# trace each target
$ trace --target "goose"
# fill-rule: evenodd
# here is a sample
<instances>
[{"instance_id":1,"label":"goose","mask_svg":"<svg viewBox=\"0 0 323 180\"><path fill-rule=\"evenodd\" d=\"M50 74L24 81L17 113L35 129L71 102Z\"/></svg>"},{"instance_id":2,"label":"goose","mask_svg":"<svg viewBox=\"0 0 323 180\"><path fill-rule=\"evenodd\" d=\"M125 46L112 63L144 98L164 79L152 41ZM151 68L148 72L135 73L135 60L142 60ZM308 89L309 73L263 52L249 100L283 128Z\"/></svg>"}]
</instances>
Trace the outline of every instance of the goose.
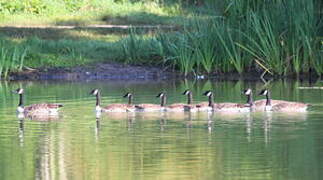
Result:
<instances>
[{"instance_id":1,"label":"goose","mask_svg":"<svg viewBox=\"0 0 323 180\"><path fill-rule=\"evenodd\" d=\"M243 94L247 96L248 100L247 99L247 104L231 103L214 103L214 96L212 91L206 91L203 95L208 97L208 106L207 108L205 103L204 102L201 106L200 104L200 108L204 108L208 110L208 111L225 112L249 112L251 111L253 106L252 97L252 93L251 89L246 89L248 90L243 91Z\"/></svg>"},{"instance_id":2,"label":"goose","mask_svg":"<svg viewBox=\"0 0 323 180\"><path fill-rule=\"evenodd\" d=\"M264 89L258 94L261 95L266 96L266 103L264 107L264 111L268 111L287 112L306 112L310 104L303 103L299 102L286 101L282 100L272 100L270 95L270 91L266 89ZM275 101L275 104L272 103L272 101Z\"/></svg>"},{"instance_id":3,"label":"goose","mask_svg":"<svg viewBox=\"0 0 323 180\"><path fill-rule=\"evenodd\" d=\"M17 109L17 113L26 115L27 116L35 116L39 115L46 116L53 115L58 115L58 109L64 106L61 104L47 103L33 104L25 107L24 104L24 100L23 96L24 94L24 90L23 88L19 88L13 92L19 95L19 103Z\"/></svg>"},{"instance_id":4,"label":"goose","mask_svg":"<svg viewBox=\"0 0 323 180\"><path fill-rule=\"evenodd\" d=\"M136 110L136 111L143 112L151 112L164 111L166 110L165 106L166 102L166 94L163 92L159 93L156 97L156 98L160 98L160 102L159 106L158 104L139 104L135 106Z\"/></svg>"},{"instance_id":5,"label":"goose","mask_svg":"<svg viewBox=\"0 0 323 180\"><path fill-rule=\"evenodd\" d=\"M128 104L113 104L103 107L100 106L101 100L101 94L99 89L94 89L89 93L92 95L96 96L96 106L95 110L97 113L104 112L133 112L135 108L134 107L132 104L132 95L131 93L127 93L123 96L124 98L128 97Z\"/></svg>"},{"instance_id":6,"label":"goose","mask_svg":"<svg viewBox=\"0 0 323 180\"><path fill-rule=\"evenodd\" d=\"M214 96L212 92L213 91L207 91L203 93L203 96L207 96L208 97L208 101L207 103L205 102L201 103L197 105L196 105L200 112L201 111L213 111L213 109L216 105L214 103Z\"/></svg>"},{"instance_id":7,"label":"goose","mask_svg":"<svg viewBox=\"0 0 323 180\"><path fill-rule=\"evenodd\" d=\"M191 91L189 90L185 90L182 94L182 95L186 95L187 97L187 104L179 103L177 103L167 106L167 111L186 111L195 112L199 109L195 106L197 105L192 105L193 97L191 96L193 96Z\"/></svg>"},{"instance_id":8,"label":"goose","mask_svg":"<svg viewBox=\"0 0 323 180\"><path fill-rule=\"evenodd\" d=\"M266 89L263 90L258 94L261 95L267 96L266 94L268 93L268 95L269 100L268 103L270 103L270 106L267 106L267 98L266 99L262 99L254 101L254 107L255 111L259 112L260 111L268 111L266 110L270 111L271 107L271 105L278 105L278 104L287 102L289 101L279 100L273 100L269 98L270 96L270 94L268 90L265 92Z\"/></svg>"}]
</instances>

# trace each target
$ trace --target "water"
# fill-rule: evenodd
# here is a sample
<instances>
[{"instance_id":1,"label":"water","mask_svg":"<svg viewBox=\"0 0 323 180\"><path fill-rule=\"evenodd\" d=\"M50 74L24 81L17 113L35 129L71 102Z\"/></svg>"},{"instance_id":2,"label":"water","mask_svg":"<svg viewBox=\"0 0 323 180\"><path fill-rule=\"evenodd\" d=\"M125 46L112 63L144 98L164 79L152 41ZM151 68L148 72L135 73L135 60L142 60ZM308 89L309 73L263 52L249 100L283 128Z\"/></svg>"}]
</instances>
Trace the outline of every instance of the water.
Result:
<instances>
[{"instance_id":1,"label":"water","mask_svg":"<svg viewBox=\"0 0 323 180\"><path fill-rule=\"evenodd\" d=\"M179 94L187 88L192 89L196 103L207 99L201 95L206 90L212 89L215 93L216 102L245 102L245 98L241 94L241 90L248 87L259 90L263 88L263 83L241 82L218 82L202 81L194 82L190 81L182 82L108 82L29 82L13 83L1 82L0 87L0 179L168 179L301 179L320 179L323 174L323 90L298 90L298 86L308 86L308 83L278 81L270 84L273 98L307 102L313 104L309 113L251 113L229 114L185 113L117 113L105 115L97 119L94 112L95 98L89 95L90 90L94 88L101 88L103 97L103 104L126 102L121 96L128 91L133 92L135 103L159 103L155 96L161 91L166 91L168 96L168 103L185 102L185 97ZM15 113L18 97L10 91L19 87L25 88L26 94L26 104L41 102L59 102L65 105L62 111L62 117L48 121L41 119L18 119ZM322 86L319 82L316 86Z\"/></svg>"}]
</instances>

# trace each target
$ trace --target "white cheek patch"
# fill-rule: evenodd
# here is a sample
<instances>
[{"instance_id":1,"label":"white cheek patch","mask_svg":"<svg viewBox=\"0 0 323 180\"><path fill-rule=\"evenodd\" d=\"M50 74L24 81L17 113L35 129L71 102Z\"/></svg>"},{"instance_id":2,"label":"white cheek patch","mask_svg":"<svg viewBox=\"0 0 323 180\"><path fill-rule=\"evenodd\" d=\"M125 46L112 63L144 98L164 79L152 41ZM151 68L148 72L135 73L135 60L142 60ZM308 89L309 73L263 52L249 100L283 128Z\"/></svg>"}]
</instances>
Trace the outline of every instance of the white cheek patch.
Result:
<instances>
[{"instance_id":1,"label":"white cheek patch","mask_svg":"<svg viewBox=\"0 0 323 180\"><path fill-rule=\"evenodd\" d=\"M268 90L265 90L263 94L266 95L268 94Z\"/></svg>"},{"instance_id":2,"label":"white cheek patch","mask_svg":"<svg viewBox=\"0 0 323 180\"><path fill-rule=\"evenodd\" d=\"M25 91L23 89L19 89L18 94L21 94Z\"/></svg>"},{"instance_id":3,"label":"white cheek patch","mask_svg":"<svg viewBox=\"0 0 323 180\"><path fill-rule=\"evenodd\" d=\"M208 92L206 95L207 97L208 95L208 97L212 95L212 92Z\"/></svg>"},{"instance_id":4,"label":"white cheek patch","mask_svg":"<svg viewBox=\"0 0 323 180\"><path fill-rule=\"evenodd\" d=\"M164 93L162 93L161 92L160 97L164 97Z\"/></svg>"},{"instance_id":5,"label":"white cheek patch","mask_svg":"<svg viewBox=\"0 0 323 180\"><path fill-rule=\"evenodd\" d=\"M184 92L184 95L188 95L190 92L191 91L187 90Z\"/></svg>"},{"instance_id":6,"label":"white cheek patch","mask_svg":"<svg viewBox=\"0 0 323 180\"><path fill-rule=\"evenodd\" d=\"M250 95L251 93L251 89L246 89L248 90L244 93L247 95Z\"/></svg>"},{"instance_id":7,"label":"white cheek patch","mask_svg":"<svg viewBox=\"0 0 323 180\"><path fill-rule=\"evenodd\" d=\"M98 94L98 89L94 90L93 94L96 95Z\"/></svg>"}]
</instances>

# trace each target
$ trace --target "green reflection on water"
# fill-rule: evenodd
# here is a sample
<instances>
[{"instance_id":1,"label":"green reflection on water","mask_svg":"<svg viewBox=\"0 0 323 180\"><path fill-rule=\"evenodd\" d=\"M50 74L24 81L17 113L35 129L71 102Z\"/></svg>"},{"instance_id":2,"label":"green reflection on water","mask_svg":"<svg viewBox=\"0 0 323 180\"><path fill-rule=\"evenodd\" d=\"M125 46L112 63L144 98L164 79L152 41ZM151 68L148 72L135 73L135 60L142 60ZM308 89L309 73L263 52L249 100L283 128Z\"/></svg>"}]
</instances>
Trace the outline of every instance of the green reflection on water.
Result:
<instances>
[{"instance_id":1,"label":"green reflection on water","mask_svg":"<svg viewBox=\"0 0 323 180\"><path fill-rule=\"evenodd\" d=\"M241 90L248 87L259 90L263 88L263 83L247 82L212 82L208 81L164 82L107 82L32 82L12 83L2 82L0 89L0 179L7 179L190 179L318 179L322 177L323 141L323 117L322 108L323 90L297 90L298 86L308 86L308 83L278 81L270 84L273 98L307 102L314 105L309 113L292 113L288 114L278 113L256 113L226 114L188 113L109 113L97 119L94 112L95 98L89 95L89 91L94 88L101 88L104 104L113 103L127 103L121 96L128 91L133 92L135 97L135 103L159 103L155 96L159 91L166 91L168 95L168 103L186 102L185 97L179 94L187 88L193 90L195 102L206 101L202 94L205 90L213 89L217 102L246 102L245 98L241 94ZM19 121L14 112L19 98L10 91L22 86L26 91L26 104L41 102L62 102L65 106L62 110L62 117L58 120L47 122L27 119Z\"/></svg>"}]
</instances>

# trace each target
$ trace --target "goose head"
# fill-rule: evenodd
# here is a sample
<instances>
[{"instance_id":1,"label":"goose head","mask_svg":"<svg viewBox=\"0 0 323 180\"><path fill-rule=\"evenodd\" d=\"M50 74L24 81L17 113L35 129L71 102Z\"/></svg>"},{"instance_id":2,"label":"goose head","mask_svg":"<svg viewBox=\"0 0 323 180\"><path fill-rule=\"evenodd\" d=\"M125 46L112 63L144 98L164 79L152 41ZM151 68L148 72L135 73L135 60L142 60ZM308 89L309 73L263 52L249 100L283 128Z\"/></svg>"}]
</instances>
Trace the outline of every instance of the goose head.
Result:
<instances>
[{"instance_id":1,"label":"goose head","mask_svg":"<svg viewBox=\"0 0 323 180\"><path fill-rule=\"evenodd\" d=\"M203 95L208 97L212 96L213 92L212 94L212 91L209 90L205 92L204 91Z\"/></svg>"},{"instance_id":2,"label":"goose head","mask_svg":"<svg viewBox=\"0 0 323 180\"><path fill-rule=\"evenodd\" d=\"M248 96L252 94L252 90L249 88L247 89L246 89L242 92L243 94Z\"/></svg>"},{"instance_id":3,"label":"goose head","mask_svg":"<svg viewBox=\"0 0 323 180\"><path fill-rule=\"evenodd\" d=\"M181 94L184 95L188 95L192 92L188 89L186 90Z\"/></svg>"},{"instance_id":4,"label":"goose head","mask_svg":"<svg viewBox=\"0 0 323 180\"><path fill-rule=\"evenodd\" d=\"M165 94L166 93L162 92L160 93L155 97L157 98L161 98L165 96Z\"/></svg>"},{"instance_id":5,"label":"goose head","mask_svg":"<svg viewBox=\"0 0 323 180\"><path fill-rule=\"evenodd\" d=\"M99 89L93 89L90 93L90 95L94 95L94 96L98 95L99 91Z\"/></svg>"},{"instance_id":6,"label":"goose head","mask_svg":"<svg viewBox=\"0 0 323 180\"><path fill-rule=\"evenodd\" d=\"M268 90L267 89L263 89L259 94L260 95L267 96L268 94Z\"/></svg>"},{"instance_id":7,"label":"goose head","mask_svg":"<svg viewBox=\"0 0 323 180\"><path fill-rule=\"evenodd\" d=\"M23 88L19 88L15 90L12 92L18 94L23 94L24 93L24 89Z\"/></svg>"},{"instance_id":8,"label":"goose head","mask_svg":"<svg viewBox=\"0 0 323 180\"><path fill-rule=\"evenodd\" d=\"M132 93L127 92L123 97L124 98L128 98L132 96Z\"/></svg>"}]
</instances>

